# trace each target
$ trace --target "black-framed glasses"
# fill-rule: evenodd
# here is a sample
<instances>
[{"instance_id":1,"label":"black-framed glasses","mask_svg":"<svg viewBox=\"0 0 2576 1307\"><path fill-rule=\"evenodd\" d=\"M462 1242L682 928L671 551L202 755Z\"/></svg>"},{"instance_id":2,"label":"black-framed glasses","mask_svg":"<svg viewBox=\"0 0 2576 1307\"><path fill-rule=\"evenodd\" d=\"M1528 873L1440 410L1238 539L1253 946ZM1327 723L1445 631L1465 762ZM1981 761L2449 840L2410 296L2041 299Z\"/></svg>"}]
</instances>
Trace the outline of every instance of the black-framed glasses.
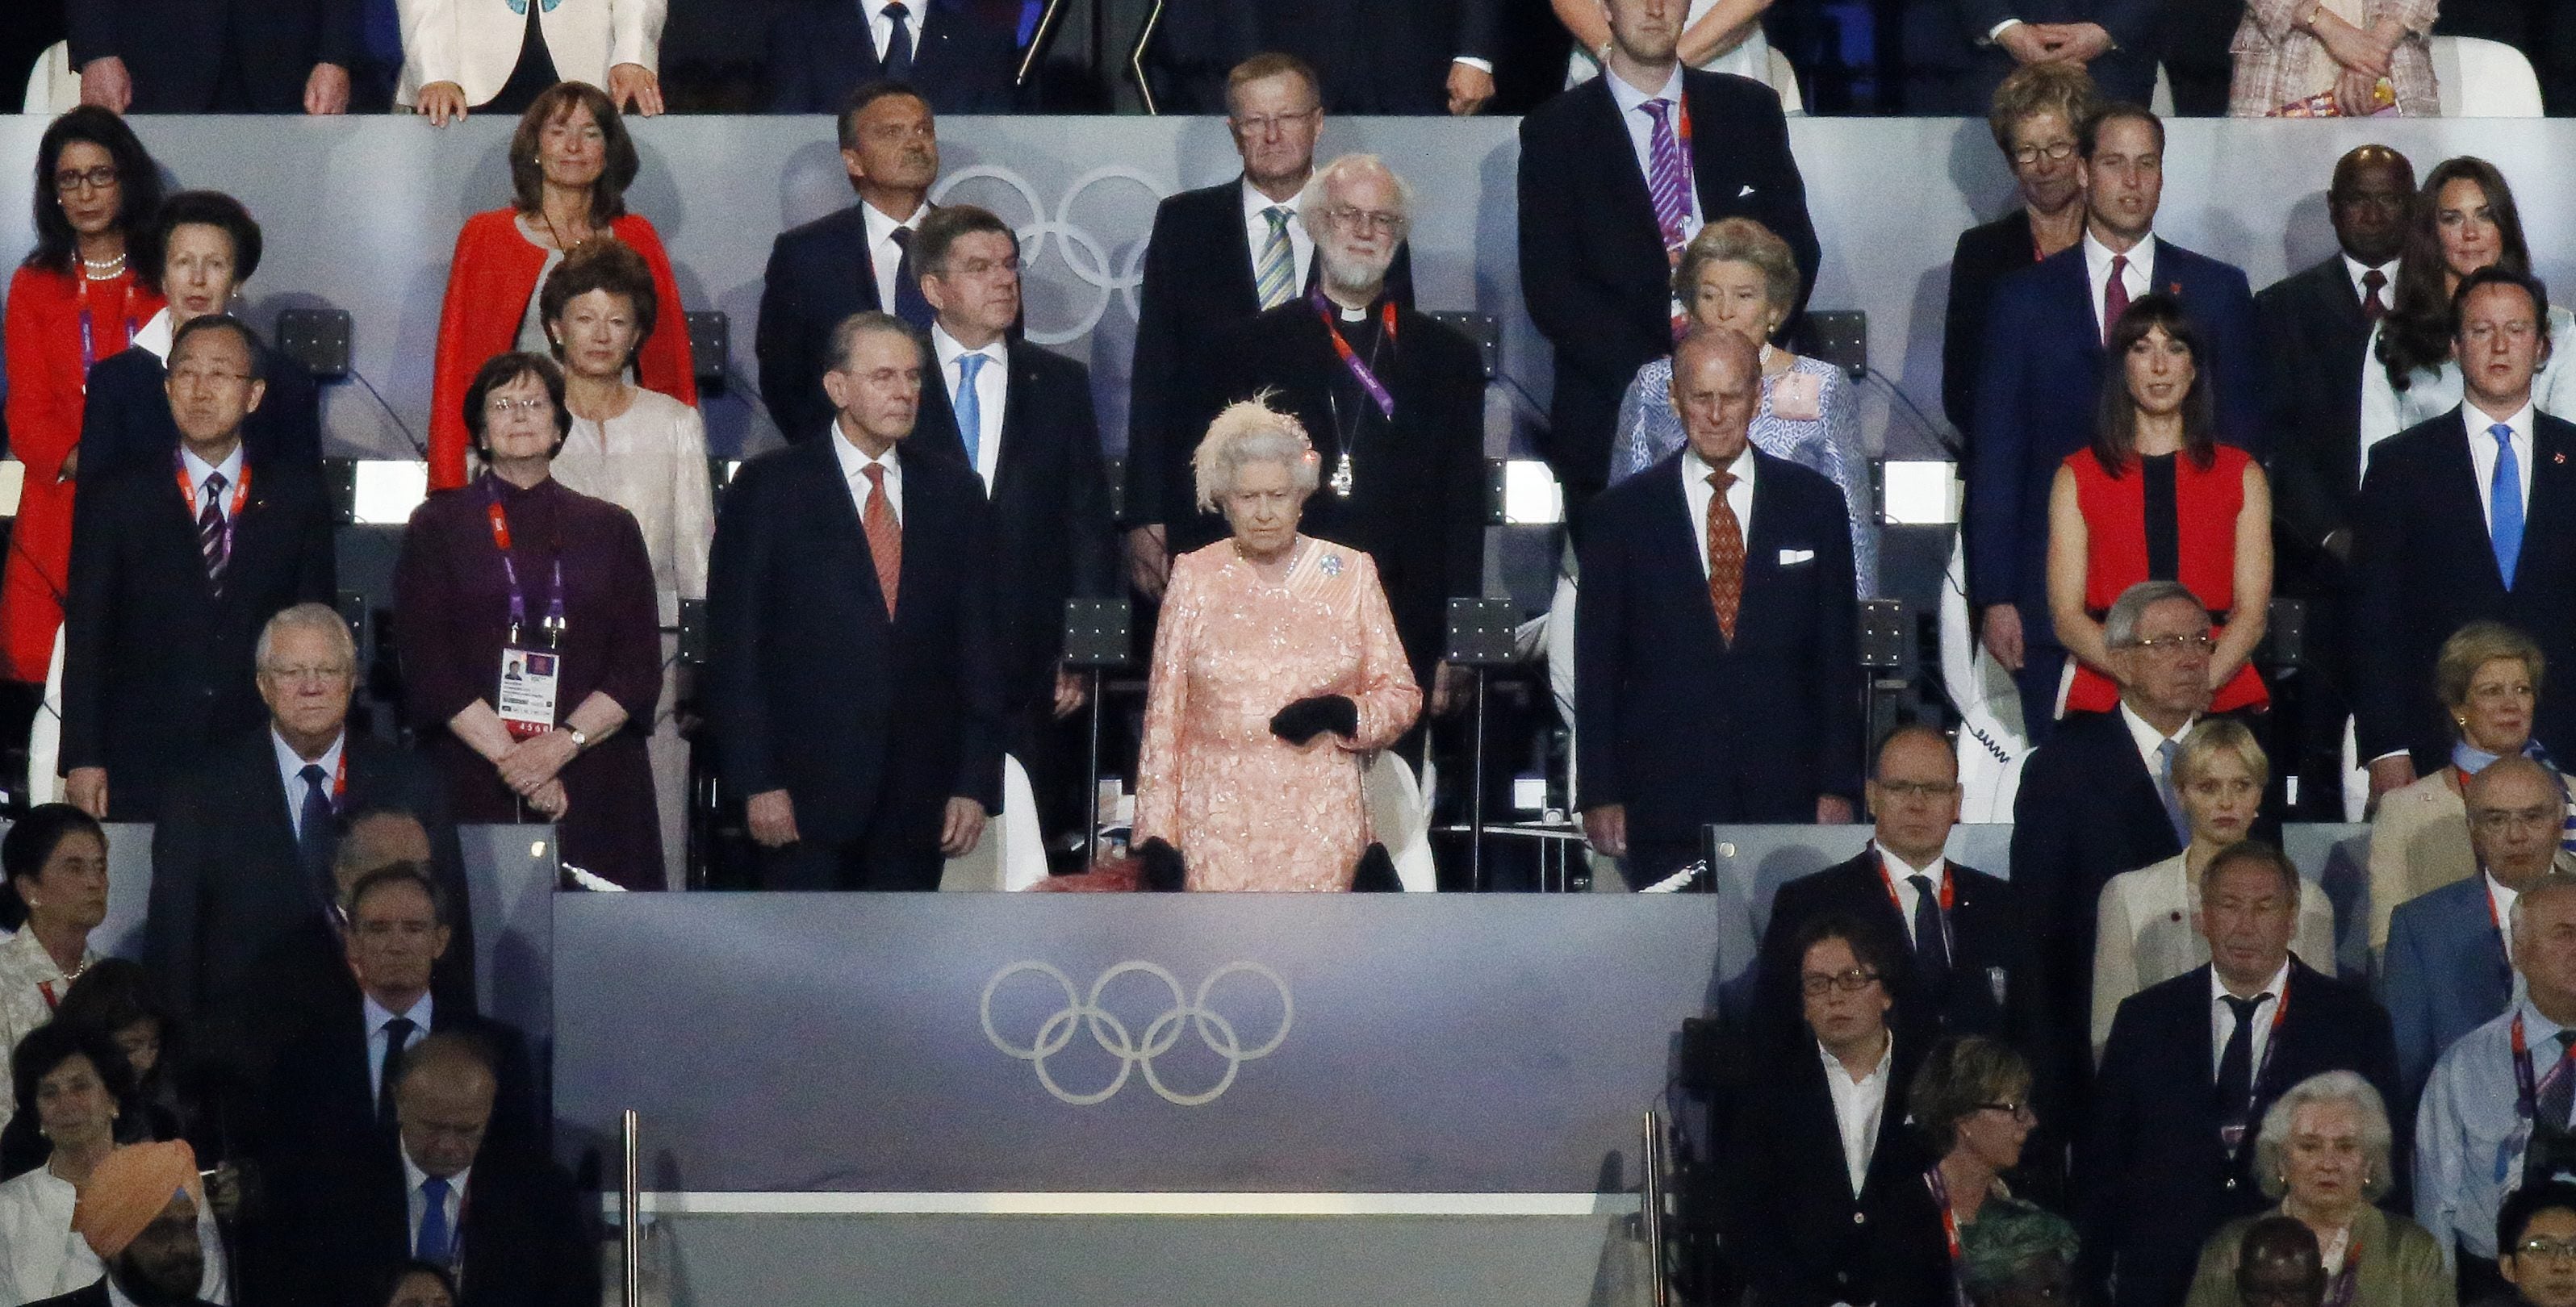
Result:
<instances>
[{"instance_id":1,"label":"black-framed glasses","mask_svg":"<svg viewBox=\"0 0 2576 1307\"><path fill-rule=\"evenodd\" d=\"M2053 162L2066 160L2076 151L2077 143L2069 140L2061 140L2042 146L2024 146L2016 148L2012 153L2013 160L2020 166L2029 166L2037 162L2043 157Z\"/></svg>"},{"instance_id":2,"label":"black-framed glasses","mask_svg":"<svg viewBox=\"0 0 2576 1307\"><path fill-rule=\"evenodd\" d=\"M1983 1111L1991 1111L2003 1114L2025 1124L2035 1123L2037 1119L2035 1112L2027 1102L1997 1101L1976 1104L1977 1109Z\"/></svg>"},{"instance_id":3,"label":"black-framed glasses","mask_svg":"<svg viewBox=\"0 0 2576 1307\"><path fill-rule=\"evenodd\" d=\"M1857 967L1838 974L1829 975L1809 973L1802 976L1802 985L1805 995L1818 997L1835 990L1845 993L1858 993L1880 980L1877 972Z\"/></svg>"},{"instance_id":4,"label":"black-framed glasses","mask_svg":"<svg viewBox=\"0 0 2576 1307\"><path fill-rule=\"evenodd\" d=\"M121 179L118 171L113 165L97 165L85 170L66 168L56 172L53 181L58 191L67 193L75 191L85 185L91 189L104 190L117 186Z\"/></svg>"}]
</instances>

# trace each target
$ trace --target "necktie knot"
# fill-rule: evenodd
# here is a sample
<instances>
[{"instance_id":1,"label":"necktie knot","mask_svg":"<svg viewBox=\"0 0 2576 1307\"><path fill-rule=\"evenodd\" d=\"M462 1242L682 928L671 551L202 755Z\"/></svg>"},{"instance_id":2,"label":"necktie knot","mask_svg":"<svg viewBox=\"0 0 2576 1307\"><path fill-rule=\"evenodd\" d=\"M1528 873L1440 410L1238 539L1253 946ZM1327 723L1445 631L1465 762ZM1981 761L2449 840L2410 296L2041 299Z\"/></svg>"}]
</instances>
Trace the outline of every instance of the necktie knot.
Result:
<instances>
[{"instance_id":1,"label":"necktie knot","mask_svg":"<svg viewBox=\"0 0 2576 1307\"><path fill-rule=\"evenodd\" d=\"M1284 206L1274 205L1264 209L1261 215L1269 224L1275 234L1285 236L1287 229L1287 224L1292 214L1290 210Z\"/></svg>"},{"instance_id":2,"label":"necktie knot","mask_svg":"<svg viewBox=\"0 0 2576 1307\"><path fill-rule=\"evenodd\" d=\"M1706 480L1716 492L1723 494L1736 482L1736 476L1730 472L1720 471L1708 473Z\"/></svg>"},{"instance_id":3,"label":"necktie knot","mask_svg":"<svg viewBox=\"0 0 2576 1307\"><path fill-rule=\"evenodd\" d=\"M220 505L220 497L229 484L220 470L209 474L204 484L204 492L210 503Z\"/></svg>"},{"instance_id":4,"label":"necktie knot","mask_svg":"<svg viewBox=\"0 0 2576 1307\"><path fill-rule=\"evenodd\" d=\"M883 465L871 462L861 469L861 474L870 484L872 491L882 494L884 489L884 470Z\"/></svg>"},{"instance_id":5,"label":"necktie knot","mask_svg":"<svg viewBox=\"0 0 2576 1307\"><path fill-rule=\"evenodd\" d=\"M2360 281L2366 292L2374 296L2387 285L2387 279L2384 273L2375 268L2366 271Z\"/></svg>"},{"instance_id":6,"label":"necktie knot","mask_svg":"<svg viewBox=\"0 0 2576 1307\"><path fill-rule=\"evenodd\" d=\"M901 250L908 254L914 232L910 227L898 226L889 234L889 239ZM899 9L900 5L889 5L889 11Z\"/></svg>"},{"instance_id":7,"label":"necktie knot","mask_svg":"<svg viewBox=\"0 0 2576 1307\"><path fill-rule=\"evenodd\" d=\"M434 1203L443 1204L451 1189L450 1181L443 1177L432 1176L425 1178L420 1188L424 1196Z\"/></svg>"},{"instance_id":8,"label":"necktie knot","mask_svg":"<svg viewBox=\"0 0 2576 1307\"><path fill-rule=\"evenodd\" d=\"M1668 119L1672 104L1670 100L1658 97L1646 101L1639 107L1646 113L1651 116L1659 127L1665 124Z\"/></svg>"},{"instance_id":9,"label":"necktie knot","mask_svg":"<svg viewBox=\"0 0 2576 1307\"><path fill-rule=\"evenodd\" d=\"M2488 432L2498 443L2500 447L2509 447L2513 434L2512 429L2508 424L2496 423L2489 427Z\"/></svg>"},{"instance_id":10,"label":"necktie knot","mask_svg":"<svg viewBox=\"0 0 2576 1307\"><path fill-rule=\"evenodd\" d=\"M307 763L298 774L311 790L318 793L323 791L330 775L319 764Z\"/></svg>"},{"instance_id":11,"label":"necktie knot","mask_svg":"<svg viewBox=\"0 0 2576 1307\"><path fill-rule=\"evenodd\" d=\"M881 12L890 19L901 21L908 17L909 11L906 5L900 0L893 0L883 6Z\"/></svg>"},{"instance_id":12,"label":"necktie knot","mask_svg":"<svg viewBox=\"0 0 2576 1307\"><path fill-rule=\"evenodd\" d=\"M2229 1007L2241 1026L2251 1023L2262 1004L2273 998L2268 992L2251 997L2240 997L2229 994L2221 994L2221 1001Z\"/></svg>"},{"instance_id":13,"label":"necktie knot","mask_svg":"<svg viewBox=\"0 0 2576 1307\"><path fill-rule=\"evenodd\" d=\"M1917 893L1920 899L1933 901L1937 903L1931 878L1921 873L1907 877L1907 882Z\"/></svg>"},{"instance_id":14,"label":"necktie knot","mask_svg":"<svg viewBox=\"0 0 2576 1307\"><path fill-rule=\"evenodd\" d=\"M989 360L988 356L979 352L970 352L961 355L958 359L964 384L971 386L975 381L980 370Z\"/></svg>"}]
</instances>

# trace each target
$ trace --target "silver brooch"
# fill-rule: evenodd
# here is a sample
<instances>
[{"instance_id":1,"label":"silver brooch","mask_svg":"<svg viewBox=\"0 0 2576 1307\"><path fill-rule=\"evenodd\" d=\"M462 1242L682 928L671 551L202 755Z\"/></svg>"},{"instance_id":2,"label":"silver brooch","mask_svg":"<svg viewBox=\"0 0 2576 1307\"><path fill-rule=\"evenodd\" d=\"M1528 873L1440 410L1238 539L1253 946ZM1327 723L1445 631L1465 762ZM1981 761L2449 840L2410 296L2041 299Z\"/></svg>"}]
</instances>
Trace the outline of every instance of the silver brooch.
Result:
<instances>
[{"instance_id":1,"label":"silver brooch","mask_svg":"<svg viewBox=\"0 0 2576 1307\"><path fill-rule=\"evenodd\" d=\"M1338 577L1343 569L1343 560L1339 554L1328 554L1321 559L1319 567L1327 577Z\"/></svg>"}]
</instances>

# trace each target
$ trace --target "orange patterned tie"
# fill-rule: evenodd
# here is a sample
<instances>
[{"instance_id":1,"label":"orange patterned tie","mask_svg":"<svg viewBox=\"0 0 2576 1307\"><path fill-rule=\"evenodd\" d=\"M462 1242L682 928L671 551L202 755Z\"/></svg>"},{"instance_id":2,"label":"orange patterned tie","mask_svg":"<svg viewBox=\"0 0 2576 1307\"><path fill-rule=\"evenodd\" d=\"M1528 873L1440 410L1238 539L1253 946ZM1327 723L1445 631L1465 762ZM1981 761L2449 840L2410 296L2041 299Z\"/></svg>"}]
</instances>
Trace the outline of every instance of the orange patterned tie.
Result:
<instances>
[{"instance_id":1,"label":"orange patterned tie","mask_svg":"<svg viewBox=\"0 0 2576 1307\"><path fill-rule=\"evenodd\" d=\"M880 585L889 619L895 615L902 553L901 531L884 486L884 467L873 462L861 469L871 486L863 515L863 528Z\"/></svg>"},{"instance_id":2,"label":"orange patterned tie","mask_svg":"<svg viewBox=\"0 0 2576 1307\"><path fill-rule=\"evenodd\" d=\"M1706 478L1714 491L1707 514L1708 576L1709 594L1724 642L1732 644L1742 597L1746 552L1741 526L1728 500L1728 490L1736 479L1730 472L1714 472Z\"/></svg>"}]
</instances>

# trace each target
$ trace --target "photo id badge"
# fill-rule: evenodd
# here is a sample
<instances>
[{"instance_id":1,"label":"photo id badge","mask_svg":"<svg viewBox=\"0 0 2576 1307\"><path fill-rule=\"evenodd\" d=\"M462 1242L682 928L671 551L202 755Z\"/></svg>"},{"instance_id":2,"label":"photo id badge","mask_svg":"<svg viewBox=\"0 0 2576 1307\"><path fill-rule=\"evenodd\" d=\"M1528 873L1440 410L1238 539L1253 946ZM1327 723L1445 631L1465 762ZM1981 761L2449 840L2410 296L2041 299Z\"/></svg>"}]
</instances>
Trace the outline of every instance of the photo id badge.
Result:
<instances>
[{"instance_id":1,"label":"photo id badge","mask_svg":"<svg viewBox=\"0 0 2576 1307\"><path fill-rule=\"evenodd\" d=\"M556 653L505 647L502 652L498 691L494 701L500 718L515 737L530 738L555 728L560 656Z\"/></svg>"}]
</instances>

